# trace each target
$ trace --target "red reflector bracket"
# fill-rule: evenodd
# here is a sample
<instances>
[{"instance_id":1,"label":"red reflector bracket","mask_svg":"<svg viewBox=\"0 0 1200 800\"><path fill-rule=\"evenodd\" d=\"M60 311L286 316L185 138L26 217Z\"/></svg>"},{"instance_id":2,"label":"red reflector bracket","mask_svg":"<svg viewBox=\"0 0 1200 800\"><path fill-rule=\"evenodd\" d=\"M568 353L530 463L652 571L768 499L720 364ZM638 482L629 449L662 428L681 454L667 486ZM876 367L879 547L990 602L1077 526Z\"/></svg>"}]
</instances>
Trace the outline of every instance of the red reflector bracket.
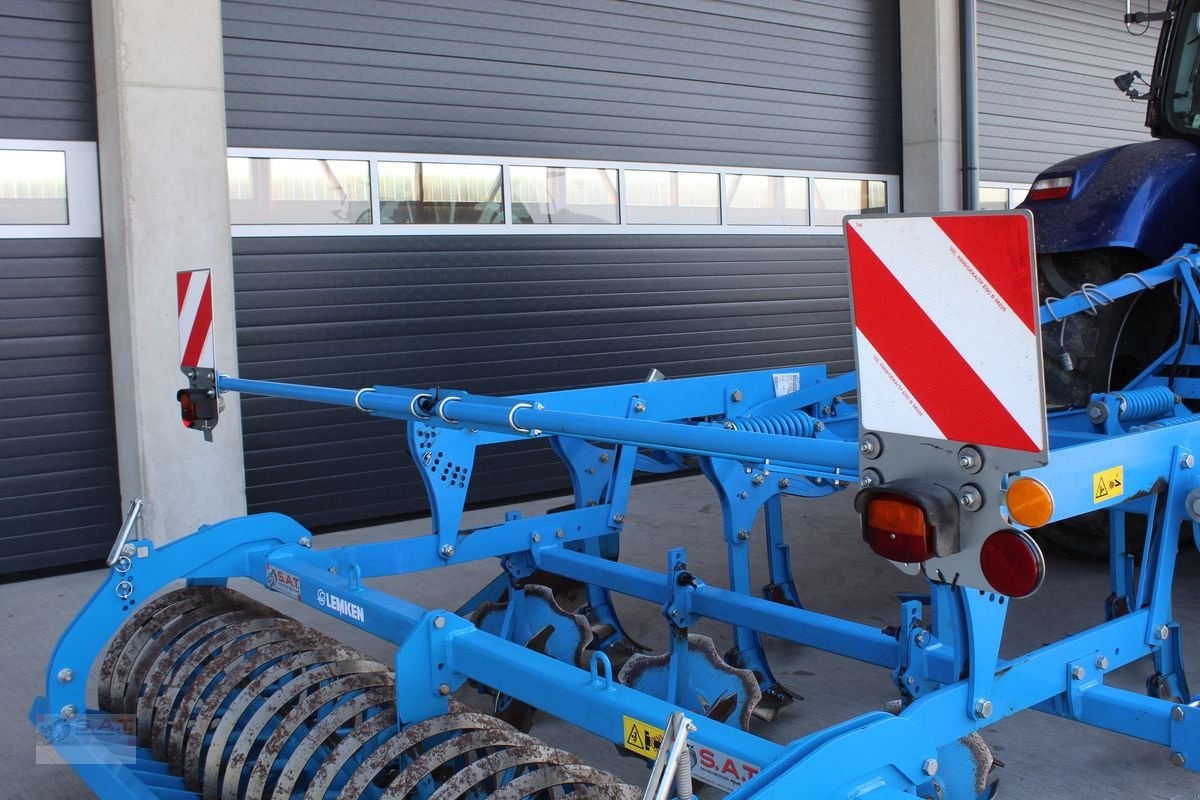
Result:
<instances>
[{"instance_id":1,"label":"red reflector bracket","mask_svg":"<svg viewBox=\"0 0 1200 800\"><path fill-rule=\"evenodd\" d=\"M1028 198L1035 201L1060 199L1069 195L1073 186L1073 176L1060 176L1056 177L1038 179L1031 187Z\"/></svg>"},{"instance_id":2,"label":"red reflector bracket","mask_svg":"<svg viewBox=\"0 0 1200 800\"><path fill-rule=\"evenodd\" d=\"M914 480L900 480L891 483L862 490L856 498L856 507L862 518L863 538L875 553L889 560L906 563L921 563L933 557L949 555L959 550L958 503L950 490L930 482Z\"/></svg>"},{"instance_id":3,"label":"red reflector bracket","mask_svg":"<svg viewBox=\"0 0 1200 800\"><path fill-rule=\"evenodd\" d=\"M980 550L980 565L985 578L996 591L1013 598L1022 598L1032 595L1040 587L1045 575L1045 560L1040 548L1028 534L1014 529L1004 529L989 536Z\"/></svg>"}]
</instances>

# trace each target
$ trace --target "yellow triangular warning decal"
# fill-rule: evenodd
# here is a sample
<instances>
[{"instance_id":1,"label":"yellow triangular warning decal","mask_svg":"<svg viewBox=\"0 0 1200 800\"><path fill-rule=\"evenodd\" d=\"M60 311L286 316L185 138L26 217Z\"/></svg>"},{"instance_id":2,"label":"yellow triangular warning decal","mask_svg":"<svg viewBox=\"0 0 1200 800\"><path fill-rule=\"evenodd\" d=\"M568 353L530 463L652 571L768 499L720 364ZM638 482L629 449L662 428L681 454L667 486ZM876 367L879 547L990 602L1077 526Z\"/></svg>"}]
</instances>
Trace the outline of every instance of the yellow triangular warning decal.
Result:
<instances>
[{"instance_id":1,"label":"yellow triangular warning decal","mask_svg":"<svg viewBox=\"0 0 1200 800\"><path fill-rule=\"evenodd\" d=\"M1095 498L1098 499L1108 496L1108 489L1104 479L1102 476L1097 483L1095 491Z\"/></svg>"},{"instance_id":2,"label":"yellow triangular warning decal","mask_svg":"<svg viewBox=\"0 0 1200 800\"><path fill-rule=\"evenodd\" d=\"M626 744L634 749L643 750L647 749L645 744L642 742L638 727L636 725L631 727L629 735Z\"/></svg>"}]
</instances>

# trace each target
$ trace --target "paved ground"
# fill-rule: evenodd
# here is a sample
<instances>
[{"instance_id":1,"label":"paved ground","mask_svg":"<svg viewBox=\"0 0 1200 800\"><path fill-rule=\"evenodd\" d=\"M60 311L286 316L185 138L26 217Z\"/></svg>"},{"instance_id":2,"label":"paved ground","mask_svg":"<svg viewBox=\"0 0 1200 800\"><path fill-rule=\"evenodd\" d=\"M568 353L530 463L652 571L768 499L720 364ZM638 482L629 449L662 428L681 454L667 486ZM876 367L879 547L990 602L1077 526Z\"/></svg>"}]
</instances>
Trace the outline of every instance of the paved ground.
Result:
<instances>
[{"instance_id":1,"label":"paved ground","mask_svg":"<svg viewBox=\"0 0 1200 800\"><path fill-rule=\"evenodd\" d=\"M1002 798L1128 800L1200 800L1200 775L1169 766L1164 749L1030 711L991 727L984 734L1002 762ZM68 767L34 765L33 735L25 720L32 697L41 691L42 671L59 632L99 582L100 571L0 586L0 675L0 693L7 723L0 729L0 797L15 800L75 800L92 796ZM920 590L920 581L903 576L867 550L858 537L848 494L821 500L789 500L785 507L798 581L808 607L881 627L898 621L895 593ZM689 547L689 566L710 584L723 585L724 558L719 538L719 507L705 480L693 476L638 488L631 506L624 545L625 560L662 570L665 548L683 543ZM806 699L785 710L772 725L757 723L754 732L782 743L864 711L880 708L895 692L884 672L809 649L773 642L770 651L777 676ZM1035 597L1013 604L1003 650L1010 657L1098 623L1107 591L1106 567L1051 560L1047 583ZM491 562L426 575L379 580L375 585L432 607L454 608L495 573ZM532 732L553 743L581 753L585 761L618 772L630 781L643 782L646 770L635 761L618 757L611 745L543 717ZM1187 623L1200 621L1200 555L1192 550L1181 555L1175 601L1177 618ZM390 649L382 642L290 603L286 610L377 658L386 659ZM662 650L665 630L655 608L631 600L619 606L634 637ZM418 521L373 529L321 536L317 547L416 535L428 530ZM1148 667L1137 663L1113 676L1111 682L1134 689L1143 683ZM470 513L466 523L476 525L500 519L500 510ZM519 506L527 516L562 503L558 498ZM702 629L724 650L729 644L726 630L712 625ZM1191 630L1187 650L1193 665L1200 659L1200 635ZM275 603L280 597L251 587L251 594Z\"/></svg>"}]
</instances>

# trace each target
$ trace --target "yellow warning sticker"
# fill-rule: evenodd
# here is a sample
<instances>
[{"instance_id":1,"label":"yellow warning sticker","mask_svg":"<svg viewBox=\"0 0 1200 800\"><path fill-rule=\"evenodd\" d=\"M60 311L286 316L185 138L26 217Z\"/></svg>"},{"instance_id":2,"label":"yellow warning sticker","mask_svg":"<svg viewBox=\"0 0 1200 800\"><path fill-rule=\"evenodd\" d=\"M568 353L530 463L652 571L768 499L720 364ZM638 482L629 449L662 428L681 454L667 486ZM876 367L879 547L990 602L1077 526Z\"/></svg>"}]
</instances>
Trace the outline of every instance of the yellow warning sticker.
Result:
<instances>
[{"instance_id":1,"label":"yellow warning sticker","mask_svg":"<svg viewBox=\"0 0 1200 800\"><path fill-rule=\"evenodd\" d=\"M1123 480L1123 464L1094 474L1092 479L1093 491L1093 503L1099 503L1123 495L1124 491Z\"/></svg>"},{"instance_id":2,"label":"yellow warning sticker","mask_svg":"<svg viewBox=\"0 0 1200 800\"><path fill-rule=\"evenodd\" d=\"M651 759L656 758L660 748L664 734L664 730L624 715L624 747L634 752Z\"/></svg>"}]
</instances>

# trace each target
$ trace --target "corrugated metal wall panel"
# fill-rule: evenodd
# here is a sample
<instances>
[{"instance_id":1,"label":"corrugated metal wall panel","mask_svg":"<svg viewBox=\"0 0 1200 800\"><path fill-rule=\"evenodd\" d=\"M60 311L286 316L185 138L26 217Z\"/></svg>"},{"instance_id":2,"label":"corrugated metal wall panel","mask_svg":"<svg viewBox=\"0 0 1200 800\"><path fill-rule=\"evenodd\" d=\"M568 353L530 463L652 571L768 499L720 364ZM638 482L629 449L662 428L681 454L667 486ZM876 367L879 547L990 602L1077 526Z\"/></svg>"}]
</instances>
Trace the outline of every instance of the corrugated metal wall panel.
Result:
<instances>
[{"instance_id":1,"label":"corrugated metal wall panel","mask_svg":"<svg viewBox=\"0 0 1200 800\"><path fill-rule=\"evenodd\" d=\"M379 383L460 388L475 392L502 394L641 380L652 366L676 376L765 368L798 363L829 363L836 372L853 368L841 237L689 236L476 236L468 237L350 237L330 239L235 239L240 372L246 377L301 381L351 388ZM243 398L250 510L284 510L315 526L420 511L425 503L417 474L406 459L402 424L353 412L263 398ZM482 501L567 487L566 476L545 446L514 445L482 451L470 500Z\"/></svg>"},{"instance_id":2,"label":"corrugated metal wall panel","mask_svg":"<svg viewBox=\"0 0 1200 800\"><path fill-rule=\"evenodd\" d=\"M95 560L104 557L120 522L120 502L116 459L103 250L100 239L0 240L0 443L0 520L0 574Z\"/></svg>"},{"instance_id":3,"label":"corrugated metal wall panel","mask_svg":"<svg viewBox=\"0 0 1200 800\"><path fill-rule=\"evenodd\" d=\"M444 0L346 0L334 14L322 0L223 0L229 145L648 161L897 173L900 164L897 3L871 0L737 3L700 2L623 3L616 0Z\"/></svg>"},{"instance_id":4,"label":"corrugated metal wall panel","mask_svg":"<svg viewBox=\"0 0 1200 800\"><path fill-rule=\"evenodd\" d=\"M0 138L33 139L96 140L95 94L90 3L86 0L7 0L0 8Z\"/></svg>"},{"instance_id":5,"label":"corrugated metal wall panel","mask_svg":"<svg viewBox=\"0 0 1200 800\"><path fill-rule=\"evenodd\" d=\"M1029 183L1039 171L1061 160L1091 151L1150 138L1144 126L1146 103L1128 99L1113 86L1112 77L1136 68L1148 78L1152 72L1158 29L1156 24L1143 36L1130 36L1122 23L1123 6L1101 0L980 0L978 7L980 146L981 180Z\"/></svg>"}]
</instances>

